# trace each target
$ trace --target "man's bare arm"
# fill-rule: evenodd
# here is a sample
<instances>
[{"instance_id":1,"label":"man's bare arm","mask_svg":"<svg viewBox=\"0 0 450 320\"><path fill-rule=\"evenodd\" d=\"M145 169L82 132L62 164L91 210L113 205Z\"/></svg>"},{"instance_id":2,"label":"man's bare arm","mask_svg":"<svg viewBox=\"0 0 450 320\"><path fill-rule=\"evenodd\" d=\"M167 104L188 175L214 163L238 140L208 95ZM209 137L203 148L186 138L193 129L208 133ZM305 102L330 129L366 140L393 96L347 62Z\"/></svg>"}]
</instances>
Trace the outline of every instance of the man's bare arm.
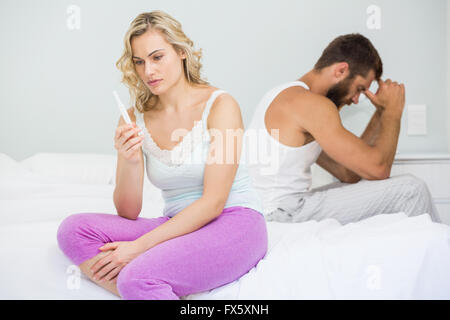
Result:
<instances>
[{"instance_id":1,"label":"man's bare arm","mask_svg":"<svg viewBox=\"0 0 450 320\"><path fill-rule=\"evenodd\" d=\"M326 154L323 150L316 163L331 174L342 182L349 183L356 183L362 179L359 175L340 164L335 161ZM382 111L377 110L373 115L360 138L364 141L372 147L379 132L381 115Z\"/></svg>"},{"instance_id":2,"label":"man's bare arm","mask_svg":"<svg viewBox=\"0 0 450 320\"><path fill-rule=\"evenodd\" d=\"M379 128L374 137L374 145L381 141L391 144L389 150L387 164L390 172L396 154L399 136L400 133L401 119L405 103L405 87L403 84L399 84L388 79L384 82L381 80L378 81L379 87L375 95L370 90L366 90L364 93L376 108L380 115ZM386 127L391 123L395 126L393 129L394 135L388 136ZM392 91L397 93L391 95L387 94L388 88L392 88Z\"/></svg>"},{"instance_id":3,"label":"man's bare arm","mask_svg":"<svg viewBox=\"0 0 450 320\"><path fill-rule=\"evenodd\" d=\"M378 110L373 114L373 115L361 137L361 139L371 146L373 146L377 137L379 133L381 123L381 119L382 111Z\"/></svg>"},{"instance_id":4,"label":"man's bare arm","mask_svg":"<svg viewBox=\"0 0 450 320\"><path fill-rule=\"evenodd\" d=\"M392 163L395 155L400 127L400 121L404 105L404 86L387 80L386 82L380 81L380 89L376 96L369 92L366 94L375 106L382 111L380 118L380 130L373 138L373 145L354 135L343 127L337 110L334 104L324 97L312 94L302 100L302 106L293 111L300 126L313 135L327 155L336 162L355 173L362 178L370 180L377 180L389 178ZM366 134L366 138L371 136Z\"/></svg>"}]
</instances>

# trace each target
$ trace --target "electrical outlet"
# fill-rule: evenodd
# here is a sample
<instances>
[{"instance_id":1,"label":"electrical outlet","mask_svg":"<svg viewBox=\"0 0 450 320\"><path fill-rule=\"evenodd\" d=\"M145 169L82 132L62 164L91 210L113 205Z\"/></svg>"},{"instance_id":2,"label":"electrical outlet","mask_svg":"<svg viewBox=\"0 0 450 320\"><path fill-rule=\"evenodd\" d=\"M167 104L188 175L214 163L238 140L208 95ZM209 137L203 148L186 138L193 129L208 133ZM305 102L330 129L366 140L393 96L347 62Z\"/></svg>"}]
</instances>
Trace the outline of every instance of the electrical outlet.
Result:
<instances>
[{"instance_id":1,"label":"electrical outlet","mask_svg":"<svg viewBox=\"0 0 450 320\"><path fill-rule=\"evenodd\" d=\"M408 119L408 135L427 135L427 105L410 105L407 107Z\"/></svg>"}]
</instances>

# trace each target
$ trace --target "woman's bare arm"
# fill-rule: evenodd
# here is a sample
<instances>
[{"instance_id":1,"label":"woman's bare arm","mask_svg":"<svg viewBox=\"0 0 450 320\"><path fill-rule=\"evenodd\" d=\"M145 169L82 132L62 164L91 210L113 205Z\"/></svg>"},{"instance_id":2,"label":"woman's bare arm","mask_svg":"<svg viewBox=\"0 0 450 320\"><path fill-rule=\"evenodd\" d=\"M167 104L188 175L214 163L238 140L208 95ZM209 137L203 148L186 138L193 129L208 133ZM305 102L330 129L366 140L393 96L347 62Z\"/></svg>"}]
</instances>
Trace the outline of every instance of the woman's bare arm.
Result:
<instances>
[{"instance_id":1,"label":"woman's bare arm","mask_svg":"<svg viewBox=\"0 0 450 320\"><path fill-rule=\"evenodd\" d=\"M142 152L139 148L138 161L130 162L118 153L116 175L116 184L113 196L114 202L118 215L125 218L135 220L140 214L142 207L144 168L144 161ZM134 124L136 120L133 112L133 108L127 110L131 119ZM125 120L121 117L118 124L118 127L125 124Z\"/></svg>"}]
</instances>

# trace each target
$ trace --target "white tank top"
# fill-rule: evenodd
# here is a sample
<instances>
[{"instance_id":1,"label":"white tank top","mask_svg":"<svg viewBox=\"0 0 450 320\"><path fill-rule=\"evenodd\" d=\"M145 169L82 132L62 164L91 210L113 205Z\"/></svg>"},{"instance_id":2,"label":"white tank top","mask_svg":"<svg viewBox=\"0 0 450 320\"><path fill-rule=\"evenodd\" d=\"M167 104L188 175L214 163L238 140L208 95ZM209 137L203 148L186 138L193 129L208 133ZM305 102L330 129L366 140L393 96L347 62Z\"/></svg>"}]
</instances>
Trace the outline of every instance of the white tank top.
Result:
<instances>
[{"instance_id":1,"label":"white tank top","mask_svg":"<svg viewBox=\"0 0 450 320\"><path fill-rule=\"evenodd\" d=\"M137 126L143 129L144 135L144 142L142 148L144 156L147 176L152 184L160 189L165 203L164 216L172 217L201 197L203 193L203 183L205 167L208 156L211 138L207 125L207 121L211 107L216 98L225 91L217 90L212 93L205 106L201 120L195 122L193 129L187 133L177 145L172 150L160 149L151 136L146 127L142 113L134 108ZM262 213L261 201L256 190L251 185L251 181L246 166L240 163L226 203L225 208L240 206L250 208Z\"/></svg>"},{"instance_id":2,"label":"white tank top","mask_svg":"<svg viewBox=\"0 0 450 320\"><path fill-rule=\"evenodd\" d=\"M293 86L301 86L309 90L309 87L304 83L300 81L295 81L280 85L272 89L264 95L256 109L252 119L246 131L245 150L247 156L258 154L257 162L247 158L247 167L254 186L258 192L263 202L263 213L267 214L279 208L283 209L283 204L294 203L300 199L302 193L310 191L312 182L311 165L316 161L322 150L319 144L315 141L311 142L306 145L299 147L292 147L284 145L270 135L266 128L264 118L268 108L276 97L284 90ZM247 137L255 134L257 131L258 143L248 143L251 139ZM258 148L257 152L253 149Z\"/></svg>"}]
</instances>

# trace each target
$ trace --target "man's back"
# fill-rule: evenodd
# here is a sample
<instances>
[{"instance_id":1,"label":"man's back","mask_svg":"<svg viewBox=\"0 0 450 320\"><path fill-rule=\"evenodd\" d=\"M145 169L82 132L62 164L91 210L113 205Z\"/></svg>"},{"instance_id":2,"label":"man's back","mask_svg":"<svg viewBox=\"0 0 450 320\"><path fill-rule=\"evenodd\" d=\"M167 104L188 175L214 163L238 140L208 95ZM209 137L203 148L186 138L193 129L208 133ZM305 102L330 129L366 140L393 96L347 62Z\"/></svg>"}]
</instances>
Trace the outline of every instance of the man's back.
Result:
<instances>
[{"instance_id":1,"label":"man's back","mask_svg":"<svg viewBox=\"0 0 450 320\"><path fill-rule=\"evenodd\" d=\"M317 159L321 152L321 148L316 141L308 140L307 135L302 135L295 126L295 122L288 122L289 118L284 112L291 106L287 104L284 111L282 101L276 101L282 92L289 88L298 87L309 89L307 85L299 81L295 81L280 85L268 91L261 100L256 109L250 124L247 129L247 134L255 135L259 138L257 144L246 144L246 150L249 155L257 151L257 161L248 161L247 166L254 186L258 191L262 199L265 213L281 208L295 207L301 193L311 190L311 166ZM273 102L278 103L275 108L271 108Z\"/></svg>"},{"instance_id":2,"label":"man's back","mask_svg":"<svg viewBox=\"0 0 450 320\"><path fill-rule=\"evenodd\" d=\"M285 88L284 87L288 84L280 86L284 88L272 101L267 108L264 120L265 126L268 132L272 130L279 130L279 135L277 140L283 145L291 147L301 147L315 140L313 136L304 130L299 124L298 118L301 117L301 109L302 101L312 94L305 83L300 81L291 82L295 85Z\"/></svg>"}]
</instances>

